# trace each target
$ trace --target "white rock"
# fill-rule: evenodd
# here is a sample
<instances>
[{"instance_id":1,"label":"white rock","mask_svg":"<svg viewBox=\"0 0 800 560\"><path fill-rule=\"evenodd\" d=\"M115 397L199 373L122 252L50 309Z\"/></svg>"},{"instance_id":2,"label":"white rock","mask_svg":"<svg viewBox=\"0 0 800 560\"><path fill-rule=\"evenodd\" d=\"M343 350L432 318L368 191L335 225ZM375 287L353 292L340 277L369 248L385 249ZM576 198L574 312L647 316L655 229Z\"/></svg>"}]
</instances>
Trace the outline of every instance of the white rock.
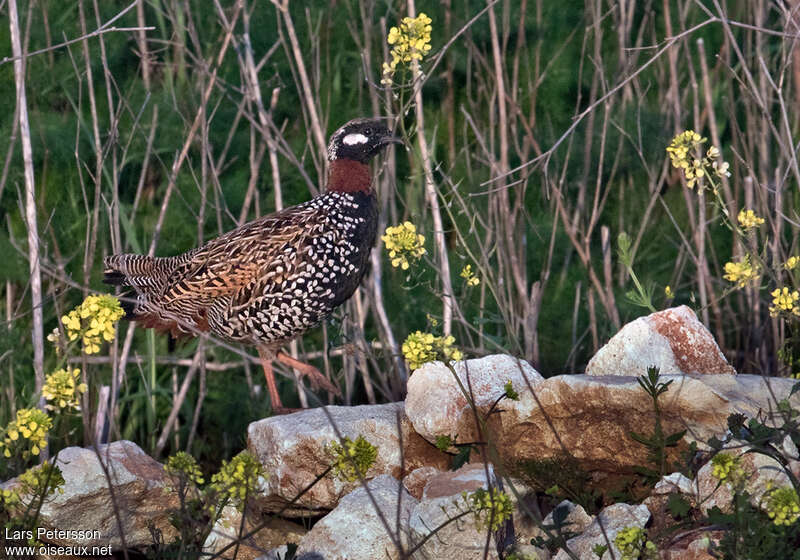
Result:
<instances>
[{"instance_id":1,"label":"white rock","mask_svg":"<svg viewBox=\"0 0 800 560\"><path fill-rule=\"evenodd\" d=\"M457 471L443 473L432 478L426 486L421 500L412 511L409 524L411 544L420 543L436 528L446 523L449 519L466 511L467 507L462 496L462 492L471 493L478 489L487 487L486 469L483 464L471 463L463 466ZM440 530L421 547L418 554L419 558L483 559L486 540L486 529L477 529L473 515L468 514L458 521L449 523ZM491 539L488 558L498 558L494 538ZM494 480L494 471L489 465L489 478Z\"/></svg>"},{"instance_id":2,"label":"white rock","mask_svg":"<svg viewBox=\"0 0 800 560\"><path fill-rule=\"evenodd\" d=\"M776 460L764 454L752 452L748 452L751 448L744 442L733 440L726 444L722 452L738 457L739 465L745 475L746 482L743 489L751 495L751 503L757 507L768 487L778 488L791 485L791 481L780 463ZM730 512L733 498L733 490L727 482L720 484L718 479L713 476L713 464L711 460L698 471L697 478L698 504L702 512L706 513L715 506L719 507L723 512ZM800 464L796 461L789 461L789 467L795 476L800 475Z\"/></svg>"},{"instance_id":3,"label":"white rock","mask_svg":"<svg viewBox=\"0 0 800 560\"><path fill-rule=\"evenodd\" d=\"M43 503L37 524L40 528L82 532L78 534L39 539L45 542L63 546L111 546L115 551L123 547L123 541L127 547L141 547L154 544L149 525L162 533L163 542L169 543L178 534L169 522L170 510L177 510L179 506L177 493L165 490L169 483L161 464L148 456L134 443L125 440L99 446L97 450L77 447L70 447L60 450L54 462L60 469L64 478L63 493L57 492ZM6 488L14 487L17 479L13 479L2 485Z\"/></svg>"},{"instance_id":4,"label":"white rock","mask_svg":"<svg viewBox=\"0 0 800 560\"><path fill-rule=\"evenodd\" d=\"M404 488L400 482L388 475L381 475L367 483L367 489L360 487L342 498L335 509L315 524L301 541L297 551L298 555L317 553L326 560L372 560L376 558L391 560L402 557L397 545L407 546L406 536L410 512L417 502ZM400 504L398 525L398 500Z\"/></svg>"},{"instance_id":5,"label":"white rock","mask_svg":"<svg viewBox=\"0 0 800 560\"><path fill-rule=\"evenodd\" d=\"M314 484L316 478L333 460L327 449L332 441L339 441L337 434L355 440L359 435L378 448L377 461L366 474L367 480L384 473L398 478L418 467L427 466L446 469L450 458L416 434L404 414L403 402L380 405L345 406L331 406L306 410L292 414L272 417L251 423L248 429L248 448L262 463L269 474L264 494L258 497L259 506L268 511L280 511L289 516L306 515L329 511L335 507L340 497L359 487L359 482L345 482L330 474ZM312 488L287 509L282 509L304 489L313 484ZM403 447L401 451L401 432Z\"/></svg>"},{"instance_id":6,"label":"white rock","mask_svg":"<svg viewBox=\"0 0 800 560\"><path fill-rule=\"evenodd\" d=\"M406 412L416 431L429 441L434 442L439 435L446 435L460 442L475 441L477 434L472 410L452 372L441 362L426 363L409 377L406 404ZM456 362L455 369L463 387L472 393L477 408L484 414L505 391L504 386L509 380L518 393L529 393L530 389L543 381L542 376L525 361L506 355L491 355L483 358ZM499 408L506 408L508 401L504 400Z\"/></svg>"},{"instance_id":7,"label":"white rock","mask_svg":"<svg viewBox=\"0 0 800 560\"><path fill-rule=\"evenodd\" d=\"M210 556L218 554L223 558L233 559L236 550L236 560L251 560L279 546L289 543L298 544L307 530L302 526L276 517L271 519L265 524L255 514L249 513L242 525L242 513L236 508L229 505L224 508L220 517L209 534L203 546L204 553ZM225 552L220 552L236 540L240 540L238 549L229 547ZM240 534L245 535L250 533L258 526L258 531L253 535L243 539L239 539Z\"/></svg>"},{"instance_id":8,"label":"white rock","mask_svg":"<svg viewBox=\"0 0 800 560\"><path fill-rule=\"evenodd\" d=\"M582 534L567 541L567 546L578 558L585 559L596 558L592 549L597 545L606 545L613 551L613 556L608 550L600 560L607 560L621 557L621 553L614 543L614 539L621 530L635 526L643 529L650 517L650 513L646 506L642 505L635 506L622 503L618 503L607 507L602 510L587 529ZM564 550L560 550L555 556L555 560L566 560L570 557Z\"/></svg>"},{"instance_id":9,"label":"white rock","mask_svg":"<svg viewBox=\"0 0 800 560\"><path fill-rule=\"evenodd\" d=\"M663 477L656 484L652 492L653 495L678 493L692 496L696 496L696 487L693 481L681 473L675 472Z\"/></svg>"}]
</instances>

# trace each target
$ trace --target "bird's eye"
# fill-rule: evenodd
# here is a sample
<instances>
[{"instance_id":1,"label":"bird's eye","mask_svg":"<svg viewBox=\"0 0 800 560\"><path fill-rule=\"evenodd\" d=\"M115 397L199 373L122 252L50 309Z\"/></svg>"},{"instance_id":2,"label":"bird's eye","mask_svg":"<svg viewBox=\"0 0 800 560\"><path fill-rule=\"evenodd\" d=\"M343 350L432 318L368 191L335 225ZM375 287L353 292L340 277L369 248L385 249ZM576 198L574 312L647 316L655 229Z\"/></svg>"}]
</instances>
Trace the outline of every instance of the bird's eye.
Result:
<instances>
[{"instance_id":1,"label":"bird's eye","mask_svg":"<svg viewBox=\"0 0 800 560\"><path fill-rule=\"evenodd\" d=\"M364 132L365 135L368 136L372 135L373 130L370 128L366 128Z\"/></svg>"}]
</instances>

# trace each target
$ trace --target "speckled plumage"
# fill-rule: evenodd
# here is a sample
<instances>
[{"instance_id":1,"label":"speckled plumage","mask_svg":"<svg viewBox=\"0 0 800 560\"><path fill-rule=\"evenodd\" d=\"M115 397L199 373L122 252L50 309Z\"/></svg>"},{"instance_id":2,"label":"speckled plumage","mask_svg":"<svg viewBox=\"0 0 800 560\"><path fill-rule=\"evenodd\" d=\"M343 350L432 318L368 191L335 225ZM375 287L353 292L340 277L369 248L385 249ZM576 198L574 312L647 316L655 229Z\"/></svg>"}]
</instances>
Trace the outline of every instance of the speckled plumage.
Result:
<instances>
[{"instance_id":1,"label":"speckled plumage","mask_svg":"<svg viewBox=\"0 0 800 560\"><path fill-rule=\"evenodd\" d=\"M115 255L105 258L105 282L134 287L136 302L127 306L128 316L147 327L171 331L174 335L210 332L224 339L257 346L263 356L274 356L280 347L315 326L352 295L363 277L376 236L378 212L375 194L371 189L367 161L389 142L397 141L379 121L360 119L347 124L333 134L328 154L331 165L327 191L307 202L252 221L181 255L170 257L152 257L130 254ZM349 134L363 145L341 142Z\"/></svg>"},{"instance_id":2,"label":"speckled plumage","mask_svg":"<svg viewBox=\"0 0 800 560\"><path fill-rule=\"evenodd\" d=\"M257 345L279 346L317 325L336 307L348 299L356 289L365 271L370 251L376 238L377 206L373 192L348 193L329 191L305 203L250 222L180 256L164 258L125 254L108 257L105 262L108 275L119 273L125 276L125 283L135 288L138 294L131 316L146 326L172 331L174 335L209 331L225 339Z\"/></svg>"}]
</instances>

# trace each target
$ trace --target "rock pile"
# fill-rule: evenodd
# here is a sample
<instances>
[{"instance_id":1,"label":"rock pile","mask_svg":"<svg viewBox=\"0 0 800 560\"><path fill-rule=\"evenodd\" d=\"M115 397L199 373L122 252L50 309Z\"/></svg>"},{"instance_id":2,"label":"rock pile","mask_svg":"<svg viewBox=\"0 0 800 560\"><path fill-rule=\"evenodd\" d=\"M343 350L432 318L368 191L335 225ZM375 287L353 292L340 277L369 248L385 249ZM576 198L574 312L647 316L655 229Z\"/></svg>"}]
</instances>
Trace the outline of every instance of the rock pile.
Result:
<instances>
[{"instance_id":1,"label":"rock pile","mask_svg":"<svg viewBox=\"0 0 800 560\"><path fill-rule=\"evenodd\" d=\"M769 423L778 401L789 398L796 407L798 395L790 395L795 380L735 374L707 330L687 307L678 307L635 320L625 327L592 358L585 374L545 378L524 361L502 354L453 364L428 363L410 377L406 402L354 407L331 406L256 421L248 429L248 449L263 465L268 476L253 504L259 516L299 517L300 524L272 520L267 538L255 535L241 547L242 558L280 558L284 548L268 552L268 548L288 543L298 544L298 558L350 559L397 558L410 551L421 558L495 558L515 541L519 551L549 558L548 550L530 545L531 539L552 537L553 512L543 520L531 488L507 475L518 463L569 456L583 471L597 475L632 472L634 466L648 464L648 448L632 440L629 433L652 433L654 420L652 401L635 379L653 365L660 367L663 381L672 383L659 402L664 432L686 431L682 448L695 441L702 451L711 437L725 437L729 415L737 413ZM166 543L177 535L169 520L169 511L176 507L174 493L167 492L163 467L130 442L120 441L95 450L70 448L61 451L57 459L66 481L64 492L45 504L41 512L41 525L56 528L98 528L96 538L55 540L59 544L112 544L115 550L151 545L154 529ZM669 494L681 495L703 510L730 507L731 491L711 476L711 464L705 464L693 480L674 472L660 481L643 504L612 504L591 517L578 505L564 501L559 519L570 531L566 544L578 558L591 558L596 545L604 545L619 558L614 538L622 528L643 527L662 509ZM325 472L331 461L330 442L361 436L378 449L377 458L362 481L346 482ZM513 519L488 536L469 512L465 496L503 483L515 506ZM748 474L748 489L756 496L768 486L789 483L778 461L746 452L748 447L730 439L727 444ZM215 553L236 539L236 528L257 526L230 507L206 541L206 552ZM702 558L714 534L697 534L664 552L666 559ZM473 446L471 461L452 471L453 454L465 445L493 441L490 447ZM799 454L790 439L781 449L795 476L800 476ZM312 518L310 531L303 528L303 518ZM569 558L562 549L553 559ZM509 387L519 398L508 398Z\"/></svg>"}]
</instances>

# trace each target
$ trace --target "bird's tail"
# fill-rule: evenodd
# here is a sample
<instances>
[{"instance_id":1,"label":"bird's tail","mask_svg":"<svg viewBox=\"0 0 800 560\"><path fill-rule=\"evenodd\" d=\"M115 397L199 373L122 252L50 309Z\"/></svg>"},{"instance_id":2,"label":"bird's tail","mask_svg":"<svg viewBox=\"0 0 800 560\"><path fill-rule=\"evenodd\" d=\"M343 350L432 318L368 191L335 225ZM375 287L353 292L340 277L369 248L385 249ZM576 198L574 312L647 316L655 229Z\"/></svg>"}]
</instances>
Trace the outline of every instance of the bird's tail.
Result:
<instances>
[{"instance_id":1,"label":"bird's tail","mask_svg":"<svg viewBox=\"0 0 800 560\"><path fill-rule=\"evenodd\" d=\"M104 275L103 282L107 284L126 287L132 287L135 291L137 296L144 296L151 292L156 292L160 288L174 263L174 258L164 258L133 254L119 254L104 258ZM138 319L135 310L137 303L137 298L122 296L121 303L127 319Z\"/></svg>"}]
</instances>

